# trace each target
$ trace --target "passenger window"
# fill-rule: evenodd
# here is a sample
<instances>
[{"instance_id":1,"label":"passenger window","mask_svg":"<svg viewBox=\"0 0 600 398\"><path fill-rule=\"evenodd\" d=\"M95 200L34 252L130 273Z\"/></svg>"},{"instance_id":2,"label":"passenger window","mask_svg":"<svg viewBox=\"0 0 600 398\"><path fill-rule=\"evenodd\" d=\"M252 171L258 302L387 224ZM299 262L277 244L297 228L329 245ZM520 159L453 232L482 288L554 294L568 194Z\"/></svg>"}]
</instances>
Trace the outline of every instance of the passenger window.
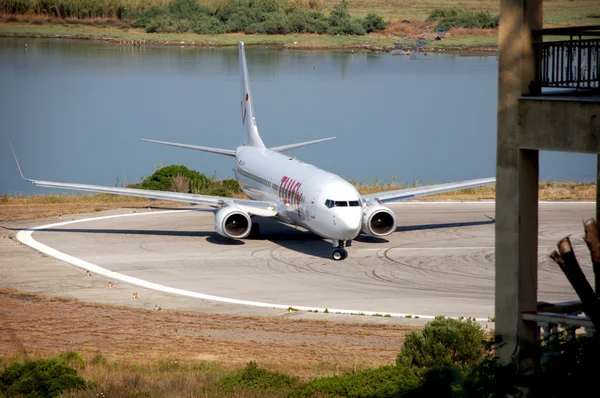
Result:
<instances>
[{"instance_id":1,"label":"passenger window","mask_svg":"<svg viewBox=\"0 0 600 398\"><path fill-rule=\"evenodd\" d=\"M335 201L335 206L338 207L346 207L348 206L348 202L344 201Z\"/></svg>"},{"instance_id":2,"label":"passenger window","mask_svg":"<svg viewBox=\"0 0 600 398\"><path fill-rule=\"evenodd\" d=\"M359 201L349 201L349 206L354 207L358 207L359 205Z\"/></svg>"}]
</instances>

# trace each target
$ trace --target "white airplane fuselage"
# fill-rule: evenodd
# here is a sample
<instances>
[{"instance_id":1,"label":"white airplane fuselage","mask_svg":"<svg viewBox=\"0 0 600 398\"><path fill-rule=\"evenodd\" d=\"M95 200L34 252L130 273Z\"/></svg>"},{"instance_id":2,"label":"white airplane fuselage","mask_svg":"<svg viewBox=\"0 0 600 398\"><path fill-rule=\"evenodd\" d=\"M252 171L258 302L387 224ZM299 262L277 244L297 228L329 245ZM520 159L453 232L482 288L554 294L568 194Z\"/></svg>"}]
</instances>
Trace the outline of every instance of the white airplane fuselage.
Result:
<instances>
[{"instance_id":1,"label":"white airplane fuselage","mask_svg":"<svg viewBox=\"0 0 600 398\"><path fill-rule=\"evenodd\" d=\"M353 185L336 175L298 160L293 157L264 148L258 148L247 146L239 146L236 152L235 173L241 188L248 197L254 200L274 201L278 206L278 218L284 222L301 226L327 239L344 241L353 239L359 234L362 224L362 203L360 195Z\"/></svg>"}]
</instances>

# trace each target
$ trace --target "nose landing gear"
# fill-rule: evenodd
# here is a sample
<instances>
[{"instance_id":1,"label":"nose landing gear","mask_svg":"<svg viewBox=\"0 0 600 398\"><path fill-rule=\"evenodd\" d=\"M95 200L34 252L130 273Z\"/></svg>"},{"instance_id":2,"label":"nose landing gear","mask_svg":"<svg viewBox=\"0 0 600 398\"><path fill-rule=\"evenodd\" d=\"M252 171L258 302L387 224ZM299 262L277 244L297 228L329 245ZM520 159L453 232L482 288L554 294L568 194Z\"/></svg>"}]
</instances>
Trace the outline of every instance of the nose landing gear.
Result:
<instances>
[{"instance_id":1,"label":"nose landing gear","mask_svg":"<svg viewBox=\"0 0 600 398\"><path fill-rule=\"evenodd\" d=\"M333 260L338 261L345 259L348 255L348 253L344 248L344 244L346 243L342 240L338 241L334 240L333 245L334 249L332 255Z\"/></svg>"}]
</instances>

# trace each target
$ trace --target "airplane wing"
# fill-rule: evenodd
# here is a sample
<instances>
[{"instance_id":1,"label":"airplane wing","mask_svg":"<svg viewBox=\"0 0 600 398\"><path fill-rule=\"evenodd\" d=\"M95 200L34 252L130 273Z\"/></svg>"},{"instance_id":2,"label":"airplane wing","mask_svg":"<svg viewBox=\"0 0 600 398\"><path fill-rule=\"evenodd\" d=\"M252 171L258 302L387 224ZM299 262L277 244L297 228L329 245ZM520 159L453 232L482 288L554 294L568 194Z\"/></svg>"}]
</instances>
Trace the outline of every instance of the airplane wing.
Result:
<instances>
[{"instance_id":1,"label":"airplane wing","mask_svg":"<svg viewBox=\"0 0 600 398\"><path fill-rule=\"evenodd\" d=\"M482 179L478 179L449 183L432 185L419 187L409 188L391 191L368 194L361 196L366 200L375 199L383 203L411 199L422 196L425 196L442 193L494 184L496 180L495 178L484 178Z\"/></svg>"},{"instance_id":2,"label":"airplane wing","mask_svg":"<svg viewBox=\"0 0 600 398\"><path fill-rule=\"evenodd\" d=\"M112 194L141 197L150 199L163 200L206 205L219 208L231 205L236 205L250 214L266 217L271 217L277 215L277 204L274 202L248 200L206 195L141 189L103 186L83 184L59 182L47 181L31 179L24 177L13 149L13 154L22 178L27 181L37 186L42 187Z\"/></svg>"}]
</instances>

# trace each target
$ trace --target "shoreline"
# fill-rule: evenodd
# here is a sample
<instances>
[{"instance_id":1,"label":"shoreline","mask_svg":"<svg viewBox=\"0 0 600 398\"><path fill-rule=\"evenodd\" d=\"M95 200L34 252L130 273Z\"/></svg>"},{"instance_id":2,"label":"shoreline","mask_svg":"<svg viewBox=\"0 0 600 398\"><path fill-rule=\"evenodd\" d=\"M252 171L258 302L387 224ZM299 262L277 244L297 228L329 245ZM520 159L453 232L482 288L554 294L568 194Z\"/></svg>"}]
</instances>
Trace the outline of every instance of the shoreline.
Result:
<instances>
[{"instance_id":1,"label":"shoreline","mask_svg":"<svg viewBox=\"0 0 600 398\"><path fill-rule=\"evenodd\" d=\"M36 25L0 23L0 38L43 39L51 39L74 40L102 42L132 47L158 47L169 46L207 48L218 48L235 47L239 41L244 41L247 47L257 46L298 51L330 51L384 53L390 53L395 49L394 42L399 41L412 41L396 37L346 36L339 37L326 35L261 35L225 34L212 36L184 34L150 34L132 29L126 31L82 25L75 29L58 24ZM469 41L477 36L465 36L451 39L449 44L439 40L432 42L430 46L420 51L424 53L441 53L456 54L466 56L492 56L497 55L498 49L497 44L460 44L460 41ZM67 33L63 30L77 30L73 33Z\"/></svg>"}]
</instances>

